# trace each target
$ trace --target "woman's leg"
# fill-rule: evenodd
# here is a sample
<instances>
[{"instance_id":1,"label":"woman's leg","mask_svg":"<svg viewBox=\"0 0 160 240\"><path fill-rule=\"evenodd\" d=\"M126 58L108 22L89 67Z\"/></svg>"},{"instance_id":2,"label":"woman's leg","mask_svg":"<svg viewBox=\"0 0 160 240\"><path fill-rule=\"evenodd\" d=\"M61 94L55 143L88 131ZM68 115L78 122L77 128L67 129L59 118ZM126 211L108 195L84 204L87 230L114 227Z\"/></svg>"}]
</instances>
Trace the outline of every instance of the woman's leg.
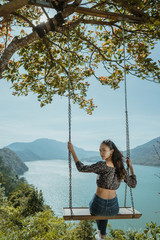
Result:
<instances>
[{"instance_id":1,"label":"woman's leg","mask_svg":"<svg viewBox=\"0 0 160 240\"><path fill-rule=\"evenodd\" d=\"M106 200L103 199L98 196L99 195L94 194L94 196L90 202L89 203L89 209L91 214L94 215L99 215L103 214L102 212L104 211L106 204ZM101 237L104 238L106 234L106 230L108 221L108 219L104 220L96 220L97 226L100 231Z\"/></svg>"},{"instance_id":2,"label":"woman's leg","mask_svg":"<svg viewBox=\"0 0 160 240\"><path fill-rule=\"evenodd\" d=\"M99 229L100 231L100 221L102 220L96 220L98 230Z\"/></svg>"},{"instance_id":3,"label":"woman's leg","mask_svg":"<svg viewBox=\"0 0 160 240\"><path fill-rule=\"evenodd\" d=\"M107 225L108 223L108 219L104 220L96 220L97 226L100 231L102 239L103 238L104 238L106 234Z\"/></svg>"}]
</instances>

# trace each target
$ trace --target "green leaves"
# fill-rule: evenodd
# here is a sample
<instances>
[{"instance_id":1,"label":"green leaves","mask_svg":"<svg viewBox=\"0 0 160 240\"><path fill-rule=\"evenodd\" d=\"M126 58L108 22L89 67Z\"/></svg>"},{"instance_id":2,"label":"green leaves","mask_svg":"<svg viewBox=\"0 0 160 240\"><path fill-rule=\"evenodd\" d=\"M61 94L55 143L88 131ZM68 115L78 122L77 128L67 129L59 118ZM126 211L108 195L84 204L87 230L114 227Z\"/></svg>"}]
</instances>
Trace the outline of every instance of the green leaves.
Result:
<instances>
[{"instance_id":1,"label":"green leaves","mask_svg":"<svg viewBox=\"0 0 160 240\"><path fill-rule=\"evenodd\" d=\"M69 70L68 56L70 59L70 75L72 84L71 88L71 97L74 103L76 103L90 115L96 107L92 100L87 99L87 92L90 84L88 82L94 78L101 82L102 85L107 85L114 89L119 88L119 84L123 79L123 75L124 67L123 63L124 57L123 34L123 28L121 20L108 19L100 17L81 14L75 14L70 21L70 47L68 55L68 40L67 23L57 32L50 32L44 39L40 39L25 47L20 48L18 52L18 59L13 59L8 63L8 68L2 76L13 83L13 95L23 95L27 96L30 91L36 94L41 106L51 103L54 95L58 95L68 97L68 68ZM159 83L160 81L160 69L159 62L152 60L151 52L160 38L159 3L154 1L145 1L133 0L129 2L124 6L120 0L117 5L104 1L91 1L87 0L87 7L93 7L98 10L107 11L114 13L121 13L125 12L126 15L133 15L133 6L135 11L142 10L143 14L141 23L126 22L125 25L124 37L126 49L126 74L131 74L140 78ZM28 32L27 27L38 24L43 13L39 7L27 5L16 12L16 16L12 15L2 21L0 33L4 40L0 44L0 53L4 54L5 45L9 44L9 39L6 43L6 34L8 34L8 38L12 38L11 33L15 34L12 29L12 24L19 26L20 36L22 39ZM104 70L101 74L98 68L103 65Z\"/></svg>"}]
</instances>

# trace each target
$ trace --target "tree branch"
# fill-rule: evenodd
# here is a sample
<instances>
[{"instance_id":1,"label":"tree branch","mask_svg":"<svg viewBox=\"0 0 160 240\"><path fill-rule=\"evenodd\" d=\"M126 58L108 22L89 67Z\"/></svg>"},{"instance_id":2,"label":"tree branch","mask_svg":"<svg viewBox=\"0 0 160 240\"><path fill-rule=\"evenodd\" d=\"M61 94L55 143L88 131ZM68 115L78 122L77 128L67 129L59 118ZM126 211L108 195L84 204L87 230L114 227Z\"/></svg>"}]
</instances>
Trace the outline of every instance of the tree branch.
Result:
<instances>
[{"instance_id":1,"label":"tree branch","mask_svg":"<svg viewBox=\"0 0 160 240\"><path fill-rule=\"evenodd\" d=\"M43 40L46 47L49 53L50 58L53 66L54 66L55 61L57 64L57 62L53 57L49 47L48 40L48 39L44 37ZM60 63L58 63L61 67L66 73L68 76L68 72L66 68Z\"/></svg>"},{"instance_id":2,"label":"tree branch","mask_svg":"<svg viewBox=\"0 0 160 240\"><path fill-rule=\"evenodd\" d=\"M19 9L28 4L28 0L14 0L10 1L10 2L3 5L0 4L0 17L5 17L18 9ZM81 3L82 0L77 0L73 1L67 0L69 1L64 1L68 3L70 2L74 2L69 6L73 5L71 6L76 7ZM61 0L59 0L59 2L64 2ZM32 5L36 5L38 4L34 4ZM39 4L38 6L40 6Z\"/></svg>"},{"instance_id":3,"label":"tree branch","mask_svg":"<svg viewBox=\"0 0 160 240\"><path fill-rule=\"evenodd\" d=\"M95 45L95 44L90 41L83 35L84 36L80 35L77 31L77 35L82 39L87 42L95 48L93 49L96 49L105 61L113 62L117 62L121 60L113 60L106 58L106 57L102 52L100 48Z\"/></svg>"},{"instance_id":4,"label":"tree branch","mask_svg":"<svg viewBox=\"0 0 160 240\"><path fill-rule=\"evenodd\" d=\"M122 0L113 0L113 2L120 4L123 8L127 10L134 15L138 17L146 16L145 15L145 13L141 10L134 7L130 4L127 3L130 1Z\"/></svg>"},{"instance_id":5,"label":"tree branch","mask_svg":"<svg viewBox=\"0 0 160 240\"><path fill-rule=\"evenodd\" d=\"M110 12L94 9L81 7L77 7L75 10L75 12L83 14L92 16L105 18L108 19L119 20L121 21L122 19L126 19L127 21L132 22L140 23L144 22L144 19L133 15L127 15L116 13Z\"/></svg>"},{"instance_id":6,"label":"tree branch","mask_svg":"<svg viewBox=\"0 0 160 240\"><path fill-rule=\"evenodd\" d=\"M101 25L104 26L102 25L107 26L111 26L117 22L117 21L108 22L95 20L90 20L84 19L80 21L80 23L89 24Z\"/></svg>"},{"instance_id":7,"label":"tree branch","mask_svg":"<svg viewBox=\"0 0 160 240\"><path fill-rule=\"evenodd\" d=\"M0 17L5 17L10 14L10 13L15 11L20 8L21 8L26 5L28 4L28 0L14 0L10 1L10 2L0 6Z\"/></svg>"},{"instance_id":8,"label":"tree branch","mask_svg":"<svg viewBox=\"0 0 160 240\"><path fill-rule=\"evenodd\" d=\"M37 40L41 39L35 30L34 32L23 38L19 39L16 37L15 37L4 52L1 58L0 59L0 78L2 78L2 74L7 68L8 63L11 58L15 52L21 48L30 44ZM72 14L75 11L77 4L80 4L81 0L75 0L74 3L66 7L64 12L62 12L62 17L65 18ZM56 19L56 15L50 20L52 20L55 27L55 32L62 32L62 29ZM46 28L47 28L48 32L51 31L51 27L49 22L48 20L45 24Z\"/></svg>"},{"instance_id":9,"label":"tree branch","mask_svg":"<svg viewBox=\"0 0 160 240\"><path fill-rule=\"evenodd\" d=\"M0 78L2 78L2 74L7 68L8 63L11 58L15 52L21 48L34 42L34 41L39 39L38 33L34 32L25 37L20 39L17 38L19 37L14 37L12 41L8 46L6 50L4 52L0 60Z\"/></svg>"}]
</instances>

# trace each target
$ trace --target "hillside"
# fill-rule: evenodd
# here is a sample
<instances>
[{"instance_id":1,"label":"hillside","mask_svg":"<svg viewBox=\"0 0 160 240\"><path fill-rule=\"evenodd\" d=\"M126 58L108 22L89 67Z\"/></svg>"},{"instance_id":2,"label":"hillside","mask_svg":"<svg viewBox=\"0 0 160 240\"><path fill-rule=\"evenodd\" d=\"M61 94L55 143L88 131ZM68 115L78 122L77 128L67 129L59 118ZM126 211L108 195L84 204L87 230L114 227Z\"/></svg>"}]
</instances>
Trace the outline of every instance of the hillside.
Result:
<instances>
[{"instance_id":1,"label":"hillside","mask_svg":"<svg viewBox=\"0 0 160 240\"><path fill-rule=\"evenodd\" d=\"M45 138L41 138L43 139L38 139L32 142L27 143L21 142L13 143L7 146L7 148L11 149L13 151L24 161L44 160L59 159L66 159L68 155L67 143L62 142ZM81 148L74 147L76 152L79 157L79 159L94 156L98 156L99 154L98 152L94 151L87 151Z\"/></svg>"},{"instance_id":2,"label":"hillside","mask_svg":"<svg viewBox=\"0 0 160 240\"><path fill-rule=\"evenodd\" d=\"M159 153L160 153L160 144L159 145L157 141L159 141L160 142L160 137L158 137L142 145L135 147L137 148L131 149L131 158L133 163L136 164L145 165L156 166L160 166L160 161L157 156L155 151L154 146L155 144L155 146ZM124 153L125 155L125 152Z\"/></svg>"},{"instance_id":3,"label":"hillside","mask_svg":"<svg viewBox=\"0 0 160 240\"><path fill-rule=\"evenodd\" d=\"M4 149L0 149L0 156L2 159L5 165L12 168L12 169L15 173L16 174L23 174L26 170L27 172L28 168L24 163L17 155L15 152L7 148L2 148Z\"/></svg>"}]
</instances>

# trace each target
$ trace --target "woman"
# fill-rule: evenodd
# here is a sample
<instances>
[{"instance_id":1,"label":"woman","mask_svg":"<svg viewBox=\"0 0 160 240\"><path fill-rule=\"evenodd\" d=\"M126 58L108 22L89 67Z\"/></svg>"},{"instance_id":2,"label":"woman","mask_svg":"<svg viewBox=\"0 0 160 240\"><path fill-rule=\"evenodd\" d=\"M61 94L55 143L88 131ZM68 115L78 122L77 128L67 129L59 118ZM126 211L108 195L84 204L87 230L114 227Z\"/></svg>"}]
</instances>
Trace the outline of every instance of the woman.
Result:
<instances>
[{"instance_id":1,"label":"woman","mask_svg":"<svg viewBox=\"0 0 160 240\"><path fill-rule=\"evenodd\" d=\"M137 183L136 175L134 173L131 161L128 157L126 162L130 169L131 174L130 177L124 167L123 160L123 155L116 146L111 140L108 139L103 141L100 145L100 149L99 149L102 160L90 165L84 165L78 158L74 150L72 143L68 141L68 148L70 152L71 152L77 168L81 172L92 172L97 174L97 181L96 179L97 187L96 192L93 197L89 204L89 210L92 215L107 216L114 216L118 214L119 210L119 205L117 196L116 191L120 185L122 180L127 183L128 186L135 188ZM104 239L106 234L106 230L108 221L107 219L105 220L96 220L98 228L96 236L95 235L96 239Z\"/></svg>"}]
</instances>

